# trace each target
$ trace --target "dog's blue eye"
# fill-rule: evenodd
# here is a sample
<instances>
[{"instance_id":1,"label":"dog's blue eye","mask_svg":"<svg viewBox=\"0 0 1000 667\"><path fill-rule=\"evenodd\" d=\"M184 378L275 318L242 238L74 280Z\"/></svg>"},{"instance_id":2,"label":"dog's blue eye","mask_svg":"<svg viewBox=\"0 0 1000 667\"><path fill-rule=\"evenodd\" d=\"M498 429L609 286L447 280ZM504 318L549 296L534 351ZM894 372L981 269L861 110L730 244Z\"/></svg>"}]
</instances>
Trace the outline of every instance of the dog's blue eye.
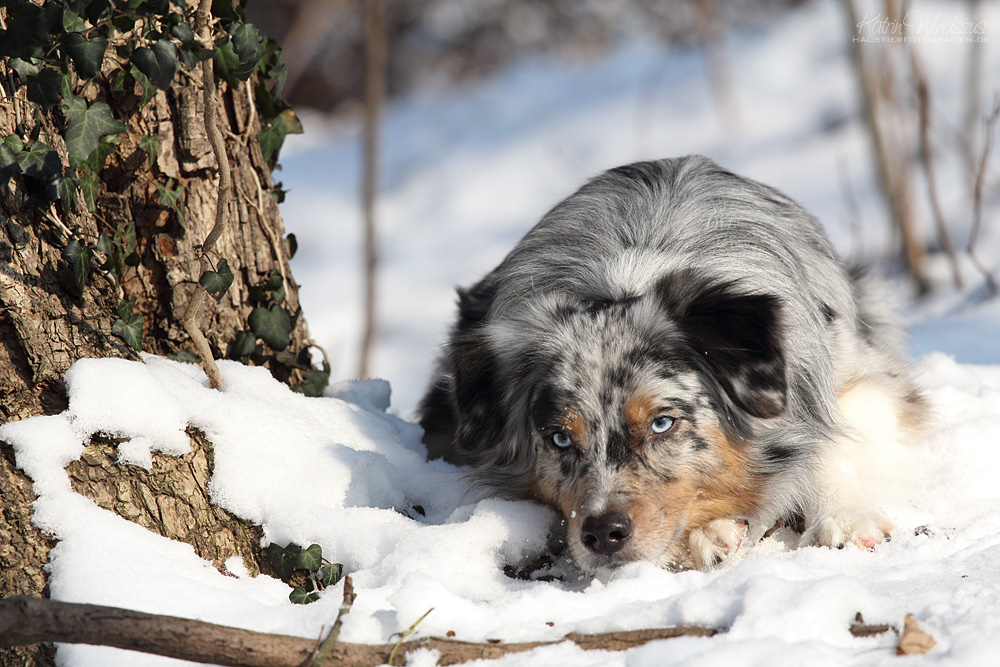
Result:
<instances>
[{"instance_id":1,"label":"dog's blue eye","mask_svg":"<svg viewBox=\"0 0 1000 667\"><path fill-rule=\"evenodd\" d=\"M559 431L552 434L551 439L552 443L557 447L563 449L571 447L573 443L572 438L564 432Z\"/></svg>"},{"instance_id":2,"label":"dog's blue eye","mask_svg":"<svg viewBox=\"0 0 1000 667\"><path fill-rule=\"evenodd\" d=\"M663 433L669 430L673 425L675 421L673 418L666 416L660 416L653 420L650 427L652 433L657 434Z\"/></svg>"}]
</instances>

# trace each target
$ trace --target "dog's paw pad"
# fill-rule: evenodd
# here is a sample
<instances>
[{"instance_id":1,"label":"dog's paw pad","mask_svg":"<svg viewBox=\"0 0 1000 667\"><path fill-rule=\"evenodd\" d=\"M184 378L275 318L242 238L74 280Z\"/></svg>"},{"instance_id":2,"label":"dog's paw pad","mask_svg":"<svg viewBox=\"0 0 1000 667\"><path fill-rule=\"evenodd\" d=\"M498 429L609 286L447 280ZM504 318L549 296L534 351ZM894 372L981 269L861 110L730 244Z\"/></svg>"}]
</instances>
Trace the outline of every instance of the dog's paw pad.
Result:
<instances>
[{"instance_id":1,"label":"dog's paw pad","mask_svg":"<svg viewBox=\"0 0 1000 667\"><path fill-rule=\"evenodd\" d=\"M706 571L714 568L726 561L729 557L737 551L746 535L748 530L748 523L742 520L722 519L717 519L700 528L692 530L689 539L689 546L693 564L696 569Z\"/></svg>"},{"instance_id":2,"label":"dog's paw pad","mask_svg":"<svg viewBox=\"0 0 1000 667\"><path fill-rule=\"evenodd\" d=\"M875 520L865 513L849 510L844 510L825 516L802 535L801 546L825 546L830 548L841 549L849 544L862 549L873 550L879 544L889 541L888 523L884 520Z\"/></svg>"}]
</instances>

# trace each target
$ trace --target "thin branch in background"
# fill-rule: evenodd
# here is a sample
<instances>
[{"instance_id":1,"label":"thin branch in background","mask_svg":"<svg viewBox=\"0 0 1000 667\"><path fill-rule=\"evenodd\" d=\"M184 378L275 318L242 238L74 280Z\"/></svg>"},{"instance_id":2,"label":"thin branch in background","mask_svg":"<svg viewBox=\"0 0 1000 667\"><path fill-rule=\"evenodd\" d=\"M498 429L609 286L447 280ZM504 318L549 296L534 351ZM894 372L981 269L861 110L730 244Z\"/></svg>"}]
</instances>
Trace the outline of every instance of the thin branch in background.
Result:
<instances>
[{"instance_id":1,"label":"thin branch in background","mask_svg":"<svg viewBox=\"0 0 1000 667\"><path fill-rule=\"evenodd\" d=\"M875 157L880 186L889 206L894 227L901 233L904 255L909 272L920 294L927 294L930 286L924 272L925 249L916 236L914 216L910 201L908 151L904 149L905 139L901 136L904 126L895 107L893 76L888 58L878 61L885 66L879 73L873 59L865 57L864 47L874 45L860 41L858 12L854 0L844 0L852 42L852 53L862 96L864 112L872 149ZM890 21L901 19L901 8L890 0L886 1L886 13ZM890 141L893 128L897 131L894 141Z\"/></svg>"},{"instance_id":2,"label":"thin branch in background","mask_svg":"<svg viewBox=\"0 0 1000 667\"><path fill-rule=\"evenodd\" d=\"M362 202L364 231L364 315L358 377L363 378L368 375L372 348L376 329L376 288L378 261L375 206L378 187L378 161L380 113L384 98L386 61L385 10L384 0L364 0L366 32L366 66L363 156Z\"/></svg>"},{"instance_id":3,"label":"thin branch in background","mask_svg":"<svg viewBox=\"0 0 1000 667\"><path fill-rule=\"evenodd\" d=\"M201 274L213 268L209 258L217 241L226 227L228 209L232 193L232 176L224 139L219 126L219 103L215 85L213 60L209 58L201 63L206 134L214 152L219 168L219 181L215 223L202 245L200 259ZM201 285L197 283L180 322L191 339L201 359L212 388L220 389L223 383L210 347L197 321L209 297L207 290ZM203 44L210 46L212 42L210 29L212 0L200 0L196 15L196 29Z\"/></svg>"},{"instance_id":4,"label":"thin branch in background","mask_svg":"<svg viewBox=\"0 0 1000 667\"><path fill-rule=\"evenodd\" d=\"M961 289L963 285L959 263L940 204L934 167L930 131L930 95L926 77L917 55L911 44L910 53L910 64L916 87L919 115L920 156L927 183L928 194L940 242L949 259L956 288Z\"/></svg>"},{"instance_id":5,"label":"thin branch in background","mask_svg":"<svg viewBox=\"0 0 1000 667\"><path fill-rule=\"evenodd\" d=\"M982 151L978 163L973 194L973 217L968 248L968 253L974 264L984 277L987 289L987 298L995 298L999 292L997 282L989 269L980 261L975 249L981 227L982 209L982 194L989 157L992 147L992 141L997 122L1000 117L1000 99L996 99L991 113L985 121Z\"/></svg>"},{"instance_id":6,"label":"thin branch in background","mask_svg":"<svg viewBox=\"0 0 1000 667\"><path fill-rule=\"evenodd\" d=\"M973 39L969 45L966 71L963 132L961 138L964 161L971 182L977 174L978 158L978 149L980 140L979 131L981 127L980 117L981 111L984 55L986 41ZM983 4L981 0L968 0L970 20L974 26L983 23Z\"/></svg>"}]
</instances>

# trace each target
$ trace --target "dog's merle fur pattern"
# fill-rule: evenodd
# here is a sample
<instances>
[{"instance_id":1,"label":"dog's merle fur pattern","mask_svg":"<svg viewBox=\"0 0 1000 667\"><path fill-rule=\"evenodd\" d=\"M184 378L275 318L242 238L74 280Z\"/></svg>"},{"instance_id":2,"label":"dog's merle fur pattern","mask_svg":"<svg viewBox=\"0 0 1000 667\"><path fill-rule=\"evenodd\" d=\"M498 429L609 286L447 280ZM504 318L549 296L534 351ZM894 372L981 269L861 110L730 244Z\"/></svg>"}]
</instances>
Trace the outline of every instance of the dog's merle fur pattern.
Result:
<instances>
[{"instance_id":1,"label":"dog's merle fur pattern","mask_svg":"<svg viewBox=\"0 0 1000 667\"><path fill-rule=\"evenodd\" d=\"M470 289L459 292L459 316L436 377L420 408L430 454L473 466L478 480L505 495L537 499L561 510L568 524L570 552L581 567L590 572L636 560L650 560L668 568L711 567L733 553L749 530L755 537L779 518L800 513L809 527L804 540L835 547L851 542L869 549L882 540L888 525L852 477L841 475L843 454L878 444L846 412L846 396L863 392L859 403L885 406L874 431L903 439L918 429L925 407L907 374L900 333L870 280L844 267L813 217L780 192L726 171L706 158L696 156L621 166L595 178L544 216L495 270Z\"/></svg>"}]
</instances>

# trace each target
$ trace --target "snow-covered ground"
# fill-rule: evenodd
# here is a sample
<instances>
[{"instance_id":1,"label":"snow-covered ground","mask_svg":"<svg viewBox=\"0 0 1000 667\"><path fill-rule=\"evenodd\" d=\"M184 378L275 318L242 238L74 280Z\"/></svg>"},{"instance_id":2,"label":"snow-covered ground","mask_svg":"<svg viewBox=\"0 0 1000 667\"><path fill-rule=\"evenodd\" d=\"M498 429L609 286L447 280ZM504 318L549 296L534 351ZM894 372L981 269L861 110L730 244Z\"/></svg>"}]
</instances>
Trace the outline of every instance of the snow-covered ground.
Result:
<instances>
[{"instance_id":1,"label":"snow-covered ground","mask_svg":"<svg viewBox=\"0 0 1000 667\"><path fill-rule=\"evenodd\" d=\"M895 637L853 638L847 628L859 611L867 622L900 625L911 612L937 640L937 647L913 664L1000 665L1000 465L1000 305L977 303L977 274L964 259L967 293L949 292L906 310L918 374L934 405L936 424L928 441L915 450L930 473L911 494L919 501L885 508L898 524L893 540L874 551L789 548L790 536L778 532L730 567L709 573L670 573L639 563L603 581L525 581L506 577L502 569L540 554L553 513L531 503L481 499L454 467L424 460L419 429L404 419L415 405L452 314L454 285L469 283L491 269L544 211L594 173L631 160L697 152L786 191L819 216L846 257L869 260L882 257L890 239L876 196L849 66L850 40L833 0L808 4L783 18L729 41L740 128L723 130L711 102L699 55L636 41L584 66L549 60L517 64L497 79L460 91L438 91L400 102L387 111L381 212L384 261L380 314L382 325L374 367L388 382L336 384L323 398L304 398L271 379L265 371L223 361L224 392L211 391L199 368L160 359L79 361L66 376L70 405L64 414L3 425L0 437L14 445L18 463L36 483L36 523L59 539L51 554L50 585L55 599L113 605L313 638L336 617L342 591L332 587L311 605L292 605L288 587L273 578L247 576L236 562L225 577L183 544L169 541L98 507L72 491L64 470L95 432L126 438L121 460L148 467L152 450L169 457L187 449L185 426L200 428L215 446L215 471L210 490L217 504L264 527L265 542L315 544L352 575L358 597L340 635L345 641L384 642L434 608L418 628L421 636L455 633L459 639L554 640L567 634L692 624L730 628L716 637L668 639L622 653L586 653L569 643L504 658L501 665L877 665L894 661ZM358 128L306 118L307 134L290 142L278 176L290 190L283 216L301 246L293 267L313 335L333 356L335 380L351 378L358 321ZM954 127L965 45L936 42L917 45L940 90L942 127ZM961 247L968 232L964 177L942 138L942 192ZM182 664L112 649L63 645L57 656L63 666ZM987 18L987 71L993 83L1000 68L1000 5ZM979 253L990 266L1000 266L996 202L988 211ZM915 3L914 7L951 17L958 6ZM945 285L948 267L935 258L932 273Z\"/></svg>"}]
</instances>

